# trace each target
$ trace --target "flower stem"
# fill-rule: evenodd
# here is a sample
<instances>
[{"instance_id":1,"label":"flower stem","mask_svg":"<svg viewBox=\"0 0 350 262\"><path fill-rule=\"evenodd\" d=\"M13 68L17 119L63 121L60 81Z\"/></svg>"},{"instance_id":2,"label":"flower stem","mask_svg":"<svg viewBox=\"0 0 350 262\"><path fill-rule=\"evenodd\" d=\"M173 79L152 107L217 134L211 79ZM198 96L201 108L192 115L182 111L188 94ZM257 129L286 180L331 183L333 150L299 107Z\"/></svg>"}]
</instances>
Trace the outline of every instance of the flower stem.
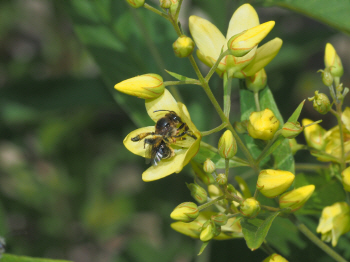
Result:
<instances>
[{"instance_id":1,"label":"flower stem","mask_svg":"<svg viewBox=\"0 0 350 262\"><path fill-rule=\"evenodd\" d=\"M225 161L225 174L226 178L228 178L229 170L229 159L226 158Z\"/></svg>"},{"instance_id":2,"label":"flower stem","mask_svg":"<svg viewBox=\"0 0 350 262\"><path fill-rule=\"evenodd\" d=\"M228 48L225 52L221 53L219 57L217 59L214 65L213 65L208 73L205 78L205 79L208 83L211 77L215 72L215 71L223 58L231 53L231 50L229 49Z\"/></svg>"},{"instance_id":3,"label":"flower stem","mask_svg":"<svg viewBox=\"0 0 350 262\"><path fill-rule=\"evenodd\" d=\"M204 136L211 135L209 134L215 133L219 131L220 131L228 125L226 123L222 123L222 124L215 128L208 131L205 131L201 132L201 134L202 138Z\"/></svg>"},{"instance_id":4,"label":"flower stem","mask_svg":"<svg viewBox=\"0 0 350 262\"><path fill-rule=\"evenodd\" d=\"M257 111L261 111L260 107L259 96L259 92L254 92L254 97L256 108Z\"/></svg>"},{"instance_id":5,"label":"flower stem","mask_svg":"<svg viewBox=\"0 0 350 262\"><path fill-rule=\"evenodd\" d=\"M224 102L223 100L224 108L224 112L225 116L229 119L230 110L231 106L231 91L232 77L230 77L228 76L228 72L225 72L224 75Z\"/></svg>"},{"instance_id":6,"label":"flower stem","mask_svg":"<svg viewBox=\"0 0 350 262\"><path fill-rule=\"evenodd\" d=\"M145 8L165 18L168 20L169 20L169 16L165 13L153 7L146 3L144 4L144 8Z\"/></svg>"},{"instance_id":7,"label":"flower stem","mask_svg":"<svg viewBox=\"0 0 350 262\"><path fill-rule=\"evenodd\" d=\"M280 209L279 208L269 207L271 206L260 205L262 209L263 209L274 212L280 211Z\"/></svg>"},{"instance_id":8,"label":"flower stem","mask_svg":"<svg viewBox=\"0 0 350 262\"><path fill-rule=\"evenodd\" d=\"M342 113L341 108L341 102L336 104L337 114L336 116L339 128L339 132L341 145L341 160L340 162L341 166L341 171L343 171L346 167L346 159L345 154L344 141L343 126L341 118Z\"/></svg>"},{"instance_id":9,"label":"flower stem","mask_svg":"<svg viewBox=\"0 0 350 262\"><path fill-rule=\"evenodd\" d=\"M293 215L293 214L288 217L304 235L311 241L326 253L336 261L339 262L347 262L347 261L330 247L322 241L310 230L302 223L297 219L295 215Z\"/></svg>"},{"instance_id":10,"label":"flower stem","mask_svg":"<svg viewBox=\"0 0 350 262\"><path fill-rule=\"evenodd\" d=\"M263 150L259 156L256 160L256 163L259 164L261 160L262 160L268 155L270 147L274 144L281 134L282 132L282 130L278 130L275 134L273 138L273 139L270 140Z\"/></svg>"},{"instance_id":11,"label":"flower stem","mask_svg":"<svg viewBox=\"0 0 350 262\"><path fill-rule=\"evenodd\" d=\"M165 86L176 85L185 85L189 84L200 85L202 84L197 80L188 80L184 81L165 81L164 84Z\"/></svg>"},{"instance_id":12,"label":"flower stem","mask_svg":"<svg viewBox=\"0 0 350 262\"><path fill-rule=\"evenodd\" d=\"M198 205L198 210L200 211L212 205L225 198L225 196L223 195L215 199L211 200L211 201L199 206Z\"/></svg>"}]
</instances>

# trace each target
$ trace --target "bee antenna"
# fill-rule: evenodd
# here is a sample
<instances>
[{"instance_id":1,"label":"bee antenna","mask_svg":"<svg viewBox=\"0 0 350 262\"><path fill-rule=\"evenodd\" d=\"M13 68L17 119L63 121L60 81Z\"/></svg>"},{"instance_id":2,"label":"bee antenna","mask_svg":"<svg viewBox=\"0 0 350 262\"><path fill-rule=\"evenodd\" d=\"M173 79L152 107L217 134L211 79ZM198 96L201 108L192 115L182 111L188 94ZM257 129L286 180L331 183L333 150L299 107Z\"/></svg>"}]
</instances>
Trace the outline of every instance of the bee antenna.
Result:
<instances>
[{"instance_id":1,"label":"bee antenna","mask_svg":"<svg viewBox=\"0 0 350 262\"><path fill-rule=\"evenodd\" d=\"M152 112L166 111L170 112L172 110L157 110L155 111Z\"/></svg>"}]
</instances>

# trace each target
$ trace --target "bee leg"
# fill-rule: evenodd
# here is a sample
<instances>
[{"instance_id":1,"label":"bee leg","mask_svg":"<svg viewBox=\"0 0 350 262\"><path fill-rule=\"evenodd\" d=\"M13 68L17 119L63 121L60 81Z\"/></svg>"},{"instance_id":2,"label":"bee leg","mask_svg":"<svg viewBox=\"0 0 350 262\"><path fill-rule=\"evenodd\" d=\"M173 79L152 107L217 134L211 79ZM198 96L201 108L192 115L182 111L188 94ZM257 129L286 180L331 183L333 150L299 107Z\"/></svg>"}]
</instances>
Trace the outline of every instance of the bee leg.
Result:
<instances>
[{"instance_id":1,"label":"bee leg","mask_svg":"<svg viewBox=\"0 0 350 262\"><path fill-rule=\"evenodd\" d=\"M165 156L162 157L165 159L167 159L172 157L175 156L175 152L174 149L173 149L170 147L168 147L169 152L170 150L169 154L168 154Z\"/></svg>"},{"instance_id":2,"label":"bee leg","mask_svg":"<svg viewBox=\"0 0 350 262\"><path fill-rule=\"evenodd\" d=\"M136 142L141 140L146 137L150 135L154 135L156 133L152 132L144 132L146 133L142 133L138 135L135 137L131 138L131 141Z\"/></svg>"},{"instance_id":3,"label":"bee leg","mask_svg":"<svg viewBox=\"0 0 350 262\"><path fill-rule=\"evenodd\" d=\"M188 135L196 140L198 138L196 136L192 134L192 131L191 131L187 130L189 131L184 131L184 132L176 136L173 136L177 138L184 136L184 135ZM184 140L185 140L185 138L181 139Z\"/></svg>"}]
</instances>

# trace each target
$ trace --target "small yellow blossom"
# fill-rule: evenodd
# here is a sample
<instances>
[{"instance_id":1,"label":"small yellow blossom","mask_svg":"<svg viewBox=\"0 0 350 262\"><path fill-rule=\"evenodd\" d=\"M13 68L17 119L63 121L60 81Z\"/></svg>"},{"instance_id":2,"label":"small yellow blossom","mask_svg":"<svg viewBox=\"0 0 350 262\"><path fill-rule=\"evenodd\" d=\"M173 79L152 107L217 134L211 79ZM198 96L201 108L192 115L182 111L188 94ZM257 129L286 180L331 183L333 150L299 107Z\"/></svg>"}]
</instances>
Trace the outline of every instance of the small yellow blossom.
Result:
<instances>
[{"instance_id":1,"label":"small yellow blossom","mask_svg":"<svg viewBox=\"0 0 350 262\"><path fill-rule=\"evenodd\" d=\"M192 39L184 35L181 35L173 44L173 48L175 55L181 58L190 56L192 53L194 49L194 43Z\"/></svg>"},{"instance_id":2,"label":"small yellow blossom","mask_svg":"<svg viewBox=\"0 0 350 262\"><path fill-rule=\"evenodd\" d=\"M279 195L288 189L294 181L295 175L288 171L268 169L264 170L262 170L259 174L257 182L257 189L265 196L271 198L275 197Z\"/></svg>"},{"instance_id":3,"label":"small yellow blossom","mask_svg":"<svg viewBox=\"0 0 350 262\"><path fill-rule=\"evenodd\" d=\"M263 262L287 262L289 261L285 259L285 258L278 254L275 253L271 255L270 256L263 260Z\"/></svg>"},{"instance_id":4,"label":"small yellow blossom","mask_svg":"<svg viewBox=\"0 0 350 262\"><path fill-rule=\"evenodd\" d=\"M267 140L268 140L272 139L275 133L279 127L279 122L272 111L269 109L265 109L265 110L258 112L252 112L250 115L247 129L250 136L256 139Z\"/></svg>"},{"instance_id":5,"label":"small yellow blossom","mask_svg":"<svg viewBox=\"0 0 350 262\"><path fill-rule=\"evenodd\" d=\"M184 202L176 207L172 212L170 215L170 216L172 219L181 221L186 222L190 222L194 220L198 217L199 213L199 212L198 208L196 204L192 202Z\"/></svg>"},{"instance_id":6,"label":"small yellow blossom","mask_svg":"<svg viewBox=\"0 0 350 262\"><path fill-rule=\"evenodd\" d=\"M280 208L285 208L290 207L292 212L293 212L301 208L311 196L315 189L315 185L308 185L293 190L285 193L281 196L279 200L279 204Z\"/></svg>"},{"instance_id":7,"label":"small yellow blossom","mask_svg":"<svg viewBox=\"0 0 350 262\"><path fill-rule=\"evenodd\" d=\"M163 94L165 88L162 77L156 74L146 74L138 76L123 81L115 85L115 89L126 94L134 96L145 99L151 99L156 98Z\"/></svg>"},{"instance_id":8,"label":"small yellow blossom","mask_svg":"<svg viewBox=\"0 0 350 262\"><path fill-rule=\"evenodd\" d=\"M189 129L197 138L196 139L186 135L186 140L177 140L169 146L175 151L175 156L168 159L163 159L157 164L159 165L149 167L142 175L142 179L146 182L160 179L174 173L179 173L197 153L199 149L201 137L200 133L192 122L189 114L185 105L176 101L166 88L164 92L160 97L153 99L147 99L145 104L146 104L147 113L154 122L157 122L160 118L164 117L167 111L157 111L160 110L167 110L174 111L177 115L181 117L182 121L188 125ZM126 148L133 153L142 157L146 157L147 152L149 145L145 144L143 140L135 142L130 139L142 133L153 132L155 131L155 126L148 126L133 131L127 135L123 142Z\"/></svg>"},{"instance_id":9,"label":"small yellow blossom","mask_svg":"<svg viewBox=\"0 0 350 262\"><path fill-rule=\"evenodd\" d=\"M314 124L304 129L304 134L306 141L309 146L319 150L323 150L325 146L325 141L323 137L325 135L326 131L318 124ZM302 125L305 126L310 124L314 122L314 121L307 119L303 119L302 121Z\"/></svg>"},{"instance_id":10,"label":"small yellow blossom","mask_svg":"<svg viewBox=\"0 0 350 262\"><path fill-rule=\"evenodd\" d=\"M258 202L255 198L251 197L252 198L248 198L243 201L240 206L240 212L246 217L248 217L253 218L257 216L261 209L259 201Z\"/></svg>"},{"instance_id":11,"label":"small yellow blossom","mask_svg":"<svg viewBox=\"0 0 350 262\"><path fill-rule=\"evenodd\" d=\"M343 68L341 60L338 55L332 44L328 43L326 45L325 51L325 55L324 60L326 68L329 68L330 71L333 76L337 77L341 77L343 74Z\"/></svg>"},{"instance_id":12,"label":"small yellow blossom","mask_svg":"<svg viewBox=\"0 0 350 262\"><path fill-rule=\"evenodd\" d=\"M326 242L332 242L332 246L336 246L340 236L350 231L350 210L349 205L345 202L338 202L330 206L328 206L323 209L319 224L316 230L317 233L321 233L322 235L321 239Z\"/></svg>"},{"instance_id":13,"label":"small yellow blossom","mask_svg":"<svg viewBox=\"0 0 350 262\"><path fill-rule=\"evenodd\" d=\"M350 167L347 167L342 173L342 182L345 190L349 192L350 192Z\"/></svg>"}]
</instances>

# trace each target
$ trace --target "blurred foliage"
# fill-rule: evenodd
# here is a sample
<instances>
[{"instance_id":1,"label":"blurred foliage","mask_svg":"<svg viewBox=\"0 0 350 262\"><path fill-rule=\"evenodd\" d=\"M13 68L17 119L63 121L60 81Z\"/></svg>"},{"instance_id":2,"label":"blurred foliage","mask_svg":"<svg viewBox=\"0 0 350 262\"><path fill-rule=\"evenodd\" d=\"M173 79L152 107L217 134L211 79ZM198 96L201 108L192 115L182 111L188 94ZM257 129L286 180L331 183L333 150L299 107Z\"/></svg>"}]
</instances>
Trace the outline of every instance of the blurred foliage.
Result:
<instances>
[{"instance_id":1,"label":"blurred foliage","mask_svg":"<svg viewBox=\"0 0 350 262\"><path fill-rule=\"evenodd\" d=\"M2 0L0 5L0 233L7 241L6 252L18 255L64 259L75 261L195 261L199 248L198 243L171 230L169 214L177 204L192 199L183 182L192 182L190 169L155 182L145 184L141 180L141 173L146 167L142 159L128 152L122 144L122 139L137 126L152 124L146 113L142 100L117 93L113 89L114 84L129 77L150 72L160 74L166 79L174 79L165 73L164 69L189 77L196 77L188 60L174 57L171 45L176 36L169 24L150 12L130 9L124 1L101 0L41 1ZM323 67L324 44L331 42L336 48L345 68L344 85L349 86L349 38L334 29L349 33L349 6L345 0L339 5L329 6L331 1L312 1L307 5L302 1L251 1L257 9L261 21L276 20L276 25L268 39L278 36L285 41L280 53L266 69L270 88L283 118L287 119L302 100L309 96L318 88L323 88L321 80L316 71ZM327 261L327 257L302 236L284 219L276 218L267 237L278 251L298 261ZM185 0L181 16L183 29L188 36L187 17L192 14L207 16L223 33L233 12L243 1ZM218 119L203 91L191 90L199 86L178 87L197 127L201 130L208 130L218 125ZM243 261L261 261L266 255L261 251L250 252L242 239L214 243L204 251L202 259L209 261L224 261L233 254ZM297 215L311 228L315 228L320 210L331 200L319 198L317 193ZM340 185L331 179L322 179L314 172L297 175L296 184L314 183L317 190L337 191ZM233 92L232 120L239 120L238 81ZM349 237L342 237L336 249L341 254L349 259ZM250 181L250 188L254 189L255 179L245 167L232 169L237 174ZM306 103L301 117L320 119L319 115L313 111L311 103ZM221 80L215 75L210 83L216 96L222 96ZM335 124L327 115L323 118L325 129ZM313 161L312 157L302 153L296 160ZM212 136L204 141L216 145L218 137ZM307 17L314 17L323 24ZM8 255L6 261L12 261ZM306 247L308 251L300 251Z\"/></svg>"}]
</instances>

